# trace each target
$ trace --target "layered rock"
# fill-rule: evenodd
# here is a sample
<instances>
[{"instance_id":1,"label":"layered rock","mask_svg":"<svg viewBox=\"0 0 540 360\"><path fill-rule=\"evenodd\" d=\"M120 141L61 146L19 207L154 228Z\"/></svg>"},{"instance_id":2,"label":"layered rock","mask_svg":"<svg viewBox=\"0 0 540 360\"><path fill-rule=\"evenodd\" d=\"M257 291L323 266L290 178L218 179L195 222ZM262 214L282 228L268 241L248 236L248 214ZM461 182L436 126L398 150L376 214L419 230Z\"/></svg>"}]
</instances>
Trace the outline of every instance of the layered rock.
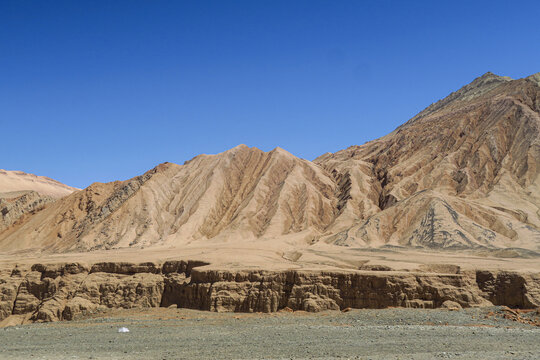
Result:
<instances>
[{"instance_id":1,"label":"layered rock","mask_svg":"<svg viewBox=\"0 0 540 360\"><path fill-rule=\"evenodd\" d=\"M17 223L24 221L25 216L31 215L44 208L46 204L53 202L54 198L47 196L41 195L34 191L17 191L19 192L0 193L0 232Z\"/></svg>"},{"instance_id":2,"label":"layered rock","mask_svg":"<svg viewBox=\"0 0 540 360\"><path fill-rule=\"evenodd\" d=\"M333 224L332 233L325 241L350 246L377 246L383 244L437 248L503 248L520 247L536 251L540 249L540 120L540 88L535 76L518 80L511 80L488 73L453 94L431 106L385 137L332 154L326 154L313 161L332 173L342 190L340 215Z\"/></svg>"},{"instance_id":3,"label":"layered rock","mask_svg":"<svg viewBox=\"0 0 540 360\"><path fill-rule=\"evenodd\" d=\"M490 271L461 271L452 267L440 268L444 273L418 271L412 272L382 271L228 271L197 268L207 264L197 261L168 261L162 264L152 263L100 263L89 266L77 263L55 264L48 265L36 264L29 268L19 267L0 273L0 321L12 315L26 315L30 321L47 321L68 320L105 309L163 307L174 305L178 307L221 312L273 312L287 308L312 312L350 308L416 307L427 308L447 307L455 303L462 307L497 305L505 305L517 308L534 308L540 306L540 276L536 274Z\"/></svg>"},{"instance_id":4,"label":"layered rock","mask_svg":"<svg viewBox=\"0 0 540 360\"><path fill-rule=\"evenodd\" d=\"M265 237L276 237L299 233L308 241L320 235L335 218L335 185L325 171L308 161L299 159L279 148L267 153L243 145L221 154L215 155L200 155L182 166L169 163L163 164L141 176L122 182L103 184L96 183L84 190L72 194L52 204L15 230L0 234L0 248L7 250L27 249L37 246L44 250L55 252L70 250L83 251L124 247L144 247L167 244L180 245L194 241L235 238L249 240Z\"/></svg>"}]
</instances>

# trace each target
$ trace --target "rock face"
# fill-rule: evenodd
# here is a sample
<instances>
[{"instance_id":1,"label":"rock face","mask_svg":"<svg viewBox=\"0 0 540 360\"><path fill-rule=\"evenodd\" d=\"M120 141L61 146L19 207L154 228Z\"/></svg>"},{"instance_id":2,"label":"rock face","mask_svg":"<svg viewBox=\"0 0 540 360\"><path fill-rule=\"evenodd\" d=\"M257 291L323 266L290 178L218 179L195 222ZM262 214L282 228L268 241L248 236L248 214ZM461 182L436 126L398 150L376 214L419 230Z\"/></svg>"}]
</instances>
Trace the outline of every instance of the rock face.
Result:
<instances>
[{"instance_id":1,"label":"rock face","mask_svg":"<svg viewBox=\"0 0 540 360\"><path fill-rule=\"evenodd\" d=\"M22 217L4 217L0 235L0 252L34 249L47 252L84 251L113 248L170 246L180 248L187 244L207 244L236 241L294 245L301 248L321 242L348 247L376 247L386 245L443 249L523 249L534 252L540 251L540 87L537 74L517 81L487 73L444 99L432 105L385 137L331 154L325 154L312 162L300 159L279 148L267 152L241 145L218 155L200 155L182 165L166 163L130 180L105 184L96 183L44 207L35 202L22 202L13 213L25 211L34 215Z\"/></svg>"},{"instance_id":2,"label":"rock face","mask_svg":"<svg viewBox=\"0 0 540 360\"><path fill-rule=\"evenodd\" d=\"M12 315L26 315L30 321L47 321L70 320L76 317L109 308L179 307L222 312L273 312L283 309L301 310L313 312L351 308L417 307L426 308L454 308L475 306L506 305L516 308L535 308L540 306L540 275L507 272L479 271L452 273L377 271L225 271L198 269L206 263L198 261L168 261L162 264L152 263L100 263L89 266L77 263L51 264L36 264L28 268L20 267L0 273L0 321Z\"/></svg>"},{"instance_id":3,"label":"rock face","mask_svg":"<svg viewBox=\"0 0 540 360\"><path fill-rule=\"evenodd\" d=\"M46 177L29 174L19 171L8 171L0 169L0 233L4 232L9 233L16 230L19 225L23 223L35 214L57 199L67 195L78 190Z\"/></svg>"},{"instance_id":4,"label":"rock face","mask_svg":"<svg viewBox=\"0 0 540 360\"><path fill-rule=\"evenodd\" d=\"M354 146L333 154L325 154L314 161L333 175L343 191L341 198L341 214L338 218L327 241L352 246L374 246L385 244L442 249L521 247L537 251L540 243L540 219L538 210L540 203L540 88L534 76L524 79L512 80L487 73L448 97L432 105L387 136L359 146Z\"/></svg>"},{"instance_id":5,"label":"rock face","mask_svg":"<svg viewBox=\"0 0 540 360\"><path fill-rule=\"evenodd\" d=\"M0 219L0 232L4 230L18 222L21 222L25 216L33 214L44 208L45 205L54 201L52 197L41 195L34 191L18 191L20 192L0 193L0 213L2 216Z\"/></svg>"}]
</instances>

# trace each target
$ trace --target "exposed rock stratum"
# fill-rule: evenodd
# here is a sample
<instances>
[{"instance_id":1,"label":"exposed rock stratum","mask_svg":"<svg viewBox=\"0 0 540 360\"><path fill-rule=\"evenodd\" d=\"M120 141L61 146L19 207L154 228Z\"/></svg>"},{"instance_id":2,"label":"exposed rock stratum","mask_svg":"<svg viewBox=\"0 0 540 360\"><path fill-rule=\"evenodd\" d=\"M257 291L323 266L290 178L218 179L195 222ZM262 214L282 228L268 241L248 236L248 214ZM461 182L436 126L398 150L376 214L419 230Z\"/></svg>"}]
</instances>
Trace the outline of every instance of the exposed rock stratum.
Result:
<instances>
[{"instance_id":1,"label":"exposed rock stratum","mask_svg":"<svg viewBox=\"0 0 540 360\"><path fill-rule=\"evenodd\" d=\"M540 275L497 271L478 271L437 274L421 272L329 271L265 271L197 270L205 263L194 261L168 261L161 264L149 262L139 264L122 262L97 263L89 266L80 263L36 264L30 267L14 267L10 272L1 274L0 320L13 315L24 315L28 320L39 321L71 320L78 316L109 308L169 307L174 304L178 307L221 312L225 311L246 312L274 312L285 308L308 311L336 310L350 308L382 308L392 306L423 308L447 307L449 302L466 307L499 304L527 308L540 306Z\"/></svg>"}]
</instances>

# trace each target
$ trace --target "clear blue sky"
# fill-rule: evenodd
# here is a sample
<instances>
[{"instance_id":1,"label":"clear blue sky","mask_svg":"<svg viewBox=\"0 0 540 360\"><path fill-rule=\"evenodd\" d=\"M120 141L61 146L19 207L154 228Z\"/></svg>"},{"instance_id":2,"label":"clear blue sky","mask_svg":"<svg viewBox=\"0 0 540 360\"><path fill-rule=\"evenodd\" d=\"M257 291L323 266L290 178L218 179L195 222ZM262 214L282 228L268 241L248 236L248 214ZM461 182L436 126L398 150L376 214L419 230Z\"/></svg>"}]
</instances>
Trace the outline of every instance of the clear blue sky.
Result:
<instances>
[{"instance_id":1,"label":"clear blue sky","mask_svg":"<svg viewBox=\"0 0 540 360\"><path fill-rule=\"evenodd\" d=\"M427 106L488 71L517 78L540 71L540 2L536 1L233 1L0 1L0 168L46 175L73 186L84 187L95 181L103 182L133 177L165 161L181 163L200 153L218 153L241 143L267 150L280 146L300 157L310 160L325 152L332 152L385 135Z\"/></svg>"}]
</instances>

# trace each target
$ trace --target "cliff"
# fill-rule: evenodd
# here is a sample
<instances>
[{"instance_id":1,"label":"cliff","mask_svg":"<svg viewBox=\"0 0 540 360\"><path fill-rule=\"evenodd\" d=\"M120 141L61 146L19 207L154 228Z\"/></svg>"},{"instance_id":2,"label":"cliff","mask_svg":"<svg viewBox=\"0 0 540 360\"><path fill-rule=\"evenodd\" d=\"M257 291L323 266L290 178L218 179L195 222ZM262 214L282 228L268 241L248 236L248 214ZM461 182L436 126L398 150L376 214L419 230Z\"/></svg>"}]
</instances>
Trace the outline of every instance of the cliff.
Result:
<instances>
[{"instance_id":1,"label":"cliff","mask_svg":"<svg viewBox=\"0 0 540 360\"><path fill-rule=\"evenodd\" d=\"M356 308L414 307L427 308L438 308L448 301L457 303L464 307L498 305L505 305L516 308L534 308L540 306L540 275L505 271L461 271L459 267L439 268L445 272L422 271L412 272L358 270L354 271L286 271L240 270L234 271L205 269L206 263L198 261L167 261L163 263L146 262L138 264L123 262L105 262L86 265L79 263L47 264L35 264L31 266L18 266L0 271L0 321L17 315L26 321L49 321L68 320L109 308L123 308L168 307L174 304L178 307L220 312L274 312L286 308L311 312Z\"/></svg>"}]
</instances>

